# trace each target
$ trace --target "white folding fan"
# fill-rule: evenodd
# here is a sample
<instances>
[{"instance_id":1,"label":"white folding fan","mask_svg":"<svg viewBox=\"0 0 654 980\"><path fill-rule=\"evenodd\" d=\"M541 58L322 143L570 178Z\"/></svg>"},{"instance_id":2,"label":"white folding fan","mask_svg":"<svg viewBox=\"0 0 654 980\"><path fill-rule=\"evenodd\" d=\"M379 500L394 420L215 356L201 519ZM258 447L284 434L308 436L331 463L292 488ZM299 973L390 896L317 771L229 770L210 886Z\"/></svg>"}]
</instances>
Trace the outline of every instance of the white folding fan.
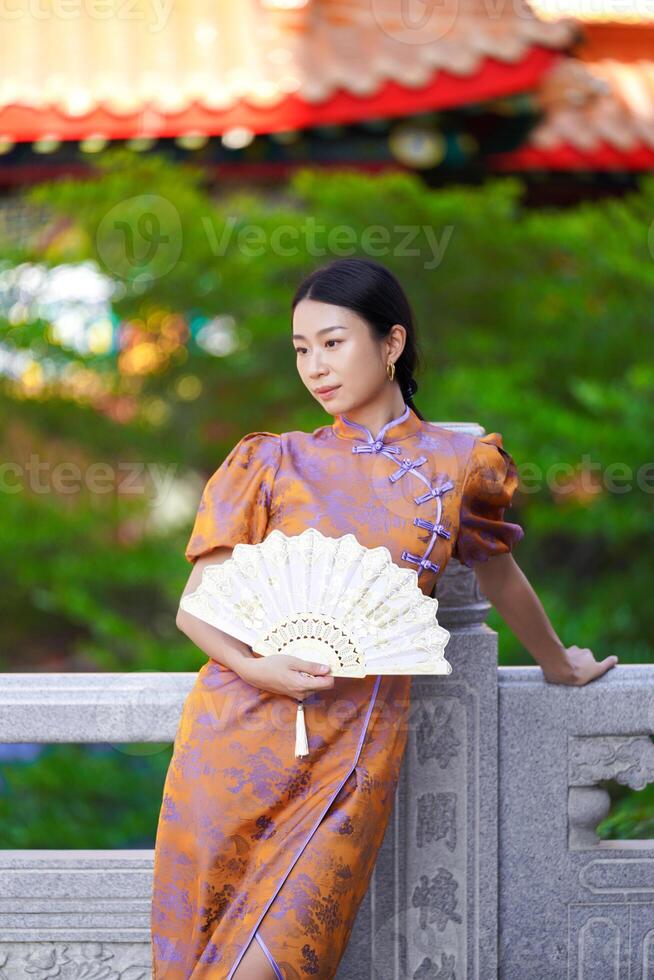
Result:
<instances>
[{"instance_id":1,"label":"white folding fan","mask_svg":"<svg viewBox=\"0 0 654 980\"><path fill-rule=\"evenodd\" d=\"M259 655L288 654L301 659L328 664L334 677L360 677L383 674L449 674L452 669L443 652L451 634L436 622L437 600L420 591L416 569L397 567L386 547L365 548L350 532L338 538L327 537L315 528L309 528L291 537L276 529L260 544L236 543L228 560L205 567L198 588L182 597L180 608L248 644ZM302 700L298 702L296 723L296 757L309 754Z\"/></svg>"}]
</instances>

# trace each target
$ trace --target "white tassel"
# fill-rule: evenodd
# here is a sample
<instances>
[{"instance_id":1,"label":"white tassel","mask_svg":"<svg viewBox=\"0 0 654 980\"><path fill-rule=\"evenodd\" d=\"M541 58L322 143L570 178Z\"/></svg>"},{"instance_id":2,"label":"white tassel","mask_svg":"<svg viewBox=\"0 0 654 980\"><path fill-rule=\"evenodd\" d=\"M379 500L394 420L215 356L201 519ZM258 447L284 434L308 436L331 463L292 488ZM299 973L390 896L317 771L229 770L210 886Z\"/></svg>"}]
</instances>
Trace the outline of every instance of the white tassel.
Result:
<instances>
[{"instance_id":1,"label":"white tassel","mask_svg":"<svg viewBox=\"0 0 654 980\"><path fill-rule=\"evenodd\" d=\"M301 700L298 704L296 715L296 732L295 755L297 757L305 756L309 754L309 749L304 714L304 707Z\"/></svg>"}]
</instances>

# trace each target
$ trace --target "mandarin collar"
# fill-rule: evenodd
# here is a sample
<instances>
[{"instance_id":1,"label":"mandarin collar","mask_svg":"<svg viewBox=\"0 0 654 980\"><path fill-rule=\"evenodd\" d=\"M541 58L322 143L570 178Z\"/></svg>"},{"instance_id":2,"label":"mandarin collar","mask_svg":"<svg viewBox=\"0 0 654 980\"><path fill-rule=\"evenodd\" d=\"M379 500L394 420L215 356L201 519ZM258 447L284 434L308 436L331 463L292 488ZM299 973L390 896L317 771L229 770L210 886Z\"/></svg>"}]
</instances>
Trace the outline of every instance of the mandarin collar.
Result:
<instances>
[{"instance_id":1,"label":"mandarin collar","mask_svg":"<svg viewBox=\"0 0 654 980\"><path fill-rule=\"evenodd\" d=\"M354 422L342 414L337 415L332 426L334 433L341 438L362 441L366 443L372 443L379 442L385 444L406 438L420 431L422 423L414 411L405 402L405 407L401 415L385 424L375 438L372 433L366 426Z\"/></svg>"}]
</instances>

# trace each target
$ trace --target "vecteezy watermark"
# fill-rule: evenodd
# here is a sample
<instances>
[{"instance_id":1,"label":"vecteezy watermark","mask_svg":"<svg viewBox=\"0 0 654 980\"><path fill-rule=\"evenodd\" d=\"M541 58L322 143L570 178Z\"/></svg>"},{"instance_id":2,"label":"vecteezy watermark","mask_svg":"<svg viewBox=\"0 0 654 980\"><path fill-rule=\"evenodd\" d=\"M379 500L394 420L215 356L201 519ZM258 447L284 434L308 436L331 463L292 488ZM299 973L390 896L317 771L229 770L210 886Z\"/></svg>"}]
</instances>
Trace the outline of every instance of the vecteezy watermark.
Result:
<instances>
[{"instance_id":1,"label":"vecteezy watermark","mask_svg":"<svg viewBox=\"0 0 654 980\"><path fill-rule=\"evenodd\" d=\"M371 0L370 8L376 26L381 33L399 43L414 46L433 44L446 37L457 29L462 32L457 22L461 14L468 17L466 9L462 10L460 0L401 0L391 4L386 0ZM521 0L479 0L486 21L497 21L508 16L516 20L523 19L533 21L535 16L533 10ZM429 74L431 66L425 63L425 73ZM465 49L466 41L462 40L459 45Z\"/></svg>"},{"instance_id":2,"label":"vecteezy watermark","mask_svg":"<svg viewBox=\"0 0 654 980\"><path fill-rule=\"evenodd\" d=\"M424 0L401 0L390 5L387 0L371 0L370 9L376 26L382 33L396 41L410 45L430 44L443 38L452 30L459 15L459 0L451 0L447 3L439 2L431 3Z\"/></svg>"},{"instance_id":3,"label":"vecteezy watermark","mask_svg":"<svg viewBox=\"0 0 654 980\"><path fill-rule=\"evenodd\" d=\"M545 467L524 460L516 464L519 494L525 496L539 494L545 489L558 504L569 501L586 502L601 494L624 494L636 490L649 494L654 493L654 460L643 462L637 469L619 460L604 465L593 461L590 454L582 453L579 462L557 461ZM401 489L399 483L388 484L387 458L380 453L371 457L366 486L376 507L410 523L416 515L414 496ZM461 478L461 465L453 456L440 472L429 474L433 489L450 486L450 494ZM418 492L426 491L426 485L415 478L412 487ZM438 515L437 493L432 501L431 520ZM499 494L502 489L502 478L498 473L496 489ZM448 496L447 488L441 499L444 507Z\"/></svg>"},{"instance_id":4,"label":"vecteezy watermark","mask_svg":"<svg viewBox=\"0 0 654 980\"><path fill-rule=\"evenodd\" d=\"M152 507L163 502L175 481L178 465L134 461L114 463L93 462L84 467L75 462L41 460L38 454L31 454L28 460L22 463L7 461L0 463L0 493L15 494L28 490L35 494L77 495L83 490L95 495L115 494L120 495L135 495L148 493L148 488L152 488Z\"/></svg>"},{"instance_id":5,"label":"vecteezy watermark","mask_svg":"<svg viewBox=\"0 0 654 980\"><path fill-rule=\"evenodd\" d=\"M654 493L654 460L644 462L636 469L624 462L614 461L604 466L599 462L593 462L590 454L583 453L578 464L563 461L550 464L545 470L534 463L522 462L516 466L519 476L519 488L521 494L535 494L545 487L557 497L589 497L597 493L624 494L636 489L646 493Z\"/></svg>"},{"instance_id":6,"label":"vecteezy watermark","mask_svg":"<svg viewBox=\"0 0 654 980\"><path fill-rule=\"evenodd\" d=\"M219 232L208 216L201 219L213 255L224 255L231 247L247 257L256 258L270 253L284 257L295 257L302 253L314 257L332 256L345 257L362 253L375 257L390 255L396 257L425 258L421 267L430 270L440 265L454 230L454 225L445 225L440 232L440 238L433 226L412 224L387 226L380 224L373 224L360 229L344 224L330 226L319 223L310 215L300 224L279 224L270 231L261 225L242 223L238 217L230 215Z\"/></svg>"},{"instance_id":7,"label":"vecteezy watermark","mask_svg":"<svg viewBox=\"0 0 654 980\"><path fill-rule=\"evenodd\" d=\"M331 225L320 223L312 216L305 217L300 223L279 223L272 228L245 222L238 215L229 215L220 226L211 215L205 215L200 220L212 255L220 258L232 250L251 259L271 255L294 258L302 254L318 258L328 256L345 257L363 253L374 257L391 256L421 261L424 270L433 270L441 264L454 231L454 225L445 225L439 230L430 225L410 224L393 225L373 224L360 228L345 224ZM100 221L96 234L97 253L107 272L139 289L145 289L152 282L170 272L180 258L183 245L183 229L179 213L172 203L159 195L143 194L118 202Z\"/></svg>"},{"instance_id":8,"label":"vecteezy watermark","mask_svg":"<svg viewBox=\"0 0 654 980\"><path fill-rule=\"evenodd\" d=\"M0 21L14 21L24 18L32 22L51 20L71 21L80 18L102 21L114 20L116 21L145 22L150 33L156 33L164 29L169 20L174 0L148 0L144 3L137 0L46 0L0 0Z\"/></svg>"},{"instance_id":9,"label":"vecteezy watermark","mask_svg":"<svg viewBox=\"0 0 654 980\"><path fill-rule=\"evenodd\" d=\"M150 756L166 751L175 734L186 692L175 674L162 671L132 669L128 672L109 673L103 674L102 683L92 690L93 706L89 712L90 722L99 739L105 739L106 744L122 755L135 756ZM192 687L187 679L187 688Z\"/></svg>"},{"instance_id":10,"label":"vecteezy watermark","mask_svg":"<svg viewBox=\"0 0 654 980\"><path fill-rule=\"evenodd\" d=\"M461 4L461 0L397 0L391 4L388 0L370 0L370 10L377 30L398 43L414 46L431 45L456 32L463 38L468 9ZM581 7L572 0L538 0L532 5L520 0L480 0L478 6L485 22L495 22L508 18L516 22L521 20L533 22L541 13L548 20L579 16ZM643 19L651 19L654 0L583 0L583 15L588 18L619 19L619 15L626 11ZM464 37L458 44L462 49L466 49L466 41ZM429 74L430 66L425 58L425 73ZM461 16L464 27L456 23Z\"/></svg>"},{"instance_id":11,"label":"vecteezy watermark","mask_svg":"<svg viewBox=\"0 0 654 980\"><path fill-rule=\"evenodd\" d=\"M170 272L180 258L183 240L181 219L178 211L170 201L160 195L144 194L123 200L114 206L101 220L96 231L96 245L98 256L108 272L120 279L128 281L137 287L145 288L152 282Z\"/></svg>"},{"instance_id":12,"label":"vecteezy watermark","mask_svg":"<svg viewBox=\"0 0 654 980\"><path fill-rule=\"evenodd\" d=\"M151 487L157 503L161 503L176 481L179 465L140 461L103 462L96 461L83 465L71 460L44 460L35 452L25 462L7 461L0 462L0 493L15 494L28 490L35 494L73 495L84 490L94 494L134 495L148 493ZM625 494L636 489L646 493L654 493L654 461L643 462L637 469L619 460L605 465L591 460L590 454L582 454L580 463L556 462L545 468L523 461L517 466L520 494L535 494L545 488L557 497L574 496L589 497L597 493ZM410 519L413 514L412 497L394 500L379 496L381 503Z\"/></svg>"}]
</instances>

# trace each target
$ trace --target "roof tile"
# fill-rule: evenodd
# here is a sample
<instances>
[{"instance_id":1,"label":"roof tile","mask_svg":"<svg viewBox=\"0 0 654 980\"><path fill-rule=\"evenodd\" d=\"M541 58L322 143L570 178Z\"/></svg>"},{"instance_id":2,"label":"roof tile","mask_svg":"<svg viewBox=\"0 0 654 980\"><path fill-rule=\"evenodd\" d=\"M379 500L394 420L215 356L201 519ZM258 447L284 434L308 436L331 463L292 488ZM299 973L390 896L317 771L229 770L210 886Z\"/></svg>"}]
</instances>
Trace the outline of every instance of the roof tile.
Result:
<instances>
[{"instance_id":1,"label":"roof tile","mask_svg":"<svg viewBox=\"0 0 654 980\"><path fill-rule=\"evenodd\" d=\"M100 105L120 115L146 105L159 112L179 112L195 100L208 108L227 108L242 99L256 106L274 106L291 94L313 105L328 99L340 89L356 95L371 95L389 81L419 88L431 82L438 68L466 77L478 72L487 58L513 64L526 56L532 47L565 49L575 38L575 21L540 22L525 1L483 0L404 0L310 0L296 9L275 9L273 0L211 0L177 0L157 22L154 5L139 4L144 17L129 16L98 20L83 3L77 18L56 17L56 0L40 0L39 10L50 10L52 16L40 17L36 27L19 18L5 22L0 108L11 103L26 106L53 106L66 113L81 115Z\"/></svg>"}]
</instances>

